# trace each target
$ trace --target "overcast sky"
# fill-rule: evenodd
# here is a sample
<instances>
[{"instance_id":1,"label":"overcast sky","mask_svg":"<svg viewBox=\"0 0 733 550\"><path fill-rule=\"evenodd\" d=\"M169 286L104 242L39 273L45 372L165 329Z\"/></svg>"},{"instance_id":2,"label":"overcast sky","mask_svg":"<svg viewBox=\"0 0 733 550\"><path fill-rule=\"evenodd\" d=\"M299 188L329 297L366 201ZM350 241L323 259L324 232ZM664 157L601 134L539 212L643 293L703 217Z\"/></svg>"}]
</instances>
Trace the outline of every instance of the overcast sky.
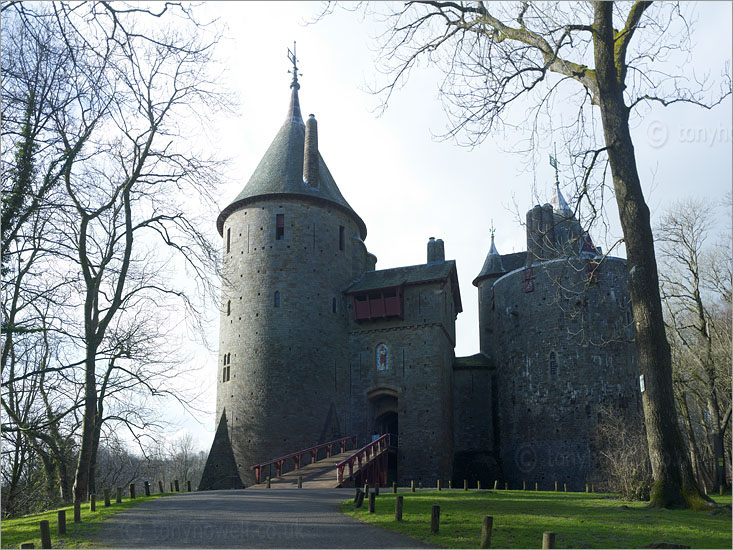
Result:
<instances>
[{"instance_id":1,"label":"overcast sky","mask_svg":"<svg viewBox=\"0 0 733 550\"><path fill-rule=\"evenodd\" d=\"M457 356L478 353L477 291L470 281L479 273L490 244L489 231L492 221L496 229L496 246L501 254L525 249L526 236L515 215L552 198L554 174L546 159L552 144L546 143L535 165L528 165L527 157L510 152L522 135L491 136L478 148L468 149L431 137L446 130L447 123L438 95L439 74L429 68L414 72L406 86L394 94L387 111L379 118L374 111L380 102L365 89L378 78L374 63L375 38L384 28L353 13L338 10L313 26L304 24L318 14L319 3L259 2L212 2L202 6L210 15L220 14L228 29L220 52L227 74L221 85L233 91L238 100L237 114L213 120L214 148L232 160L228 180L220 191L219 208L225 207L241 191L284 120L290 96L287 50L296 39L301 77L300 101L304 116L314 112L319 124L319 149L344 197L367 224L367 248L378 257L377 269L425 263L428 237L443 238L447 258L456 260L464 312L457 317ZM684 105L665 109L656 106L632 129L638 164L652 216L656 216L672 201L700 195L721 203L718 213L721 229L730 228L730 209L722 203L731 187L731 98L711 111ZM731 54L731 3L703 3L697 5L692 64L699 76L710 69L716 77ZM184 415L172 417L181 429L193 432L201 448L208 451L213 435L218 350L197 355L205 390L199 406L209 411L194 421ZM591 235L604 249L621 235L612 199L607 203L610 233ZM568 183L567 163L558 144L561 183ZM218 342L218 313L212 311L212 342Z\"/></svg>"}]
</instances>

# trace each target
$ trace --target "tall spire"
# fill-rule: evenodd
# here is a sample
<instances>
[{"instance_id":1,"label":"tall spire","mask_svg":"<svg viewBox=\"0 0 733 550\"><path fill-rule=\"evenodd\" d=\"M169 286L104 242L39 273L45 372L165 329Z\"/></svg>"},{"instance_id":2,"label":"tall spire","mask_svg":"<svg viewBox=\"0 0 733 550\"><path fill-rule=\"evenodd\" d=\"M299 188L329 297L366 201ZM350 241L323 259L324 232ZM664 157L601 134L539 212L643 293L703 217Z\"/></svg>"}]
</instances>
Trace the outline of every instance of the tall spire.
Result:
<instances>
[{"instance_id":1,"label":"tall spire","mask_svg":"<svg viewBox=\"0 0 733 550\"><path fill-rule=\"evenodd\" d=\"M555 210L559 213L566 216L570 216L573 212L560 191L559 174L557 158L556 145L555 143L555 155L550 155L550 164L555 170L555 193L551 203Z\"/></svg>"},{"instance_id":2,"label":"tall spire","mask_svg":"<svg viewBox=\"0 0 733 550\"><path fill-rule=\"evenodd\" d=\"M290 103L286 120L288 122L295 122L304 125L299 102L298 91L300 89L300 85L298 81L298 77L303 75L298 71L296 51L296 42L294 41L292 52L288 47L288 58L291 62L293 66L292 70L287 71L293 75L290 87L292 90Z\"/></svg>"}]
</instances>

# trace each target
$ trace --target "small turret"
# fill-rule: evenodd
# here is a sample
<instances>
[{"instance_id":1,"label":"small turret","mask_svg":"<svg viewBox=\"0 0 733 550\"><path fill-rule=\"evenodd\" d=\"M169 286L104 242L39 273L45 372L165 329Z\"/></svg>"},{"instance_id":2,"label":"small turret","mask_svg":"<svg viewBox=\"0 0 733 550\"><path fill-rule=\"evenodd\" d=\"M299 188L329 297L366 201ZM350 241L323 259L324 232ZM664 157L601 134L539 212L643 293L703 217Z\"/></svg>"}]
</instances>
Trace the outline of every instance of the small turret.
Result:
<instances>
[{"instance_id":1,"label":"small turret","mask_svg":"<svg viewBox=\"0 0 733 550\"><path fill-rule=\"evenodd\" d=\"M305 138L303 168L303 181L311 187L318 188L320 180L319 165L318 137L317 122L313 114L310 114L305 126Z\"/></svg>"}]
</instances>

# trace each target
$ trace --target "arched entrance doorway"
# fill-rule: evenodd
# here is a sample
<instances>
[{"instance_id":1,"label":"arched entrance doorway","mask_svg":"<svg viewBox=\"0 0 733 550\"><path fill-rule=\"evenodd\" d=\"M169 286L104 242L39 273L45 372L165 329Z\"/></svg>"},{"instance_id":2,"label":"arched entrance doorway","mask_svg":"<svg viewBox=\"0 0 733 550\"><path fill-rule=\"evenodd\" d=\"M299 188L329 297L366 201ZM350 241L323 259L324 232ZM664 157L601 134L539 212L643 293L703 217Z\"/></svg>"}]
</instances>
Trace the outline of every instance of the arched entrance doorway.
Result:
<instances>
[{"instance_id":1,"label":"arched entrance doorway","mask_svg":"<svg viewBox=\"0 0 733 550\"><path fill-rule=\"evenodd\" d=\"M390 448L388 456L387 475L387 484L390 485L397 480L398 466L397 444L399 433L399 420L397 391L391 388L378 388L366 394L370 404L372 423L372 433L376 433L380 435L390 434Z\"/></svg>"}]
</instances>

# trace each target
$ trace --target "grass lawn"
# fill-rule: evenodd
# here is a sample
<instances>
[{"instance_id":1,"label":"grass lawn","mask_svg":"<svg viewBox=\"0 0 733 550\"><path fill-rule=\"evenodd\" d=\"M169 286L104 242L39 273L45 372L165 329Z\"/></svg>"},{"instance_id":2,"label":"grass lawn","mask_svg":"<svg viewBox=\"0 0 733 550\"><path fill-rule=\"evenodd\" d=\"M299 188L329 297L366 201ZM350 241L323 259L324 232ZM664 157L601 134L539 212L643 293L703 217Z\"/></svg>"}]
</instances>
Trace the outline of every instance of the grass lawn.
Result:
<instances>
[{"instance_id":1,"label":"grass lawn","mask_svg":"<svg viewBox=\"0 0 733 550\"><path fill-rule=\"evenodd\" d=\"M491 548L541 548L543 531L556 532L556 548L642 548L653 542L662 541L685 545L694 548L731 548L731 514L725 510L715 515L704 512L647 509L645 503L620 501L615 495L501 490L495 491L446 491L404 492L403 522L394 521L395 495L383 491L375 503L375 514L368 514L368 498L360 509L354 509L353 499L341 504L341 511L368 523L405 534L433 545L452 548L478 548L483 515L493 516ZM430 533L431 506L440 505L440 531L437 536ZM716 502L730 506L731 496L715 497Z\"/></svg>"},{"instance_id":2,"label":"grass lawn","mask_svg":"<svg viewBox=\"0 0 733 550\"><path fill-rule=\"evenodd\" d=\"M125 497L121 503L116 503L113 494L111 507L104 508L104 501L97 501L96 512L91 512L89 502L82 503L81 510L81 523L73 523L73 506L65 506L38 514L30 515L12 519L3 519L1 529L1 548L19 548L21 543L28 542L33 542L36 548L41 548L39 521L48 519L50 526L52 544L54 548L86 548L90 547L86 542L90 534L97 530L105 519L119 512L146 501L174 493L152 494L150 497L140 496L133 500ZM59 538L58 531L58 510L66 510L67 533Z\"/></svg>"}]
</instances>

